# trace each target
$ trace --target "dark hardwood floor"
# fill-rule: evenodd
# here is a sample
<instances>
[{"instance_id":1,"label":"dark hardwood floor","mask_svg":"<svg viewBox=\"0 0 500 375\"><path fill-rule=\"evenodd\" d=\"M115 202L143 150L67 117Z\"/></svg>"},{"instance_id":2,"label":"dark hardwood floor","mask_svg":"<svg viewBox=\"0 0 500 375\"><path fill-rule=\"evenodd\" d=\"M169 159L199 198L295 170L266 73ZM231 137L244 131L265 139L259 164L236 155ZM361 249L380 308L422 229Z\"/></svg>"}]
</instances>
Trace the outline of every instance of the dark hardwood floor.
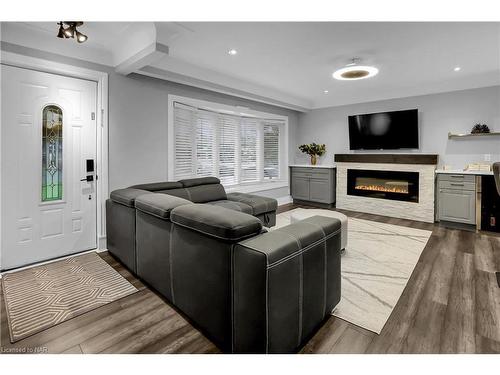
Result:
<instances>
[{"instance_id":1,"label":"dark hardwood floor","mask_svg":"<svg viewBox=\"0 0 500 375\"><path fill-rule=\"evenodd\" d=\"M392 224L432 230L432 234L402 295L380 335L374 333L332 316L325 323L304 347L300 353L500 353L500 289L497 283L495 272L500 270L500 236L445 228L437 225L346 211L341 211L349 216ZM220 353L219 349L215 346L164 300L143 284L107 253L98 254L137 288L139 292L70 320L13 344L9 340L3 294L0 295L0 353L22 351L27 348L54 353ZM279 208L280 213L300 206L290 204Z\"/></svg>"}]
</instances>

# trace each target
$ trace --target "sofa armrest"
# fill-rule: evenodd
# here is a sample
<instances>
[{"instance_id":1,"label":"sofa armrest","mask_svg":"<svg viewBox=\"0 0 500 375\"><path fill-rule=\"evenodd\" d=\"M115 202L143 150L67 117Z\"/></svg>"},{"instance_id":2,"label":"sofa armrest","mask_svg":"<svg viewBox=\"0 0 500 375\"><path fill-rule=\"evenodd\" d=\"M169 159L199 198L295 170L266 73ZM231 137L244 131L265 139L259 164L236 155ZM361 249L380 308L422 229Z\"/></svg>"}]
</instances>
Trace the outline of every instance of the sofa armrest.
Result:
<instances>
[{"instance_id":1,"label":"sofa armrest","mask_svg":"<svg viewBox=\"0 0 500 375\"><path fill-rule=\"evenodd\" d=\"M172 210L179 206L185 205L189 205L193 204L191 201L171 195L159 193L149 193L138 196L135 201L135 206L137 210L144 212L157 217L161 219L169 219Z\"/></svg>"},{"instance_id":2,"label":"sofa armrest","mask_svg":"<svg viewBox=\"0 0 500 375\"><path fill-rule=\"evenodd\" d=\"M175 224L201 233L205 235L227 241L235 242L253 235L259 234L262 229L262 224L258 219L248 214L216 206L204 204L192 204L178 207L172 210L171 217L171 221Z\"/></svg>"},{"instance_id":3,"label":"sofa armrest","mask_svg":"<svg viewBox=\"0 0 500 375\"><path fill-rule=\"evenodd\" d=\"M296 351L317 328L340 300L340 220L332 218L315 216L291 225L240 242L234 247L232 276L233 280L233 352L245 352L290 353Z\"/></svg>"}]
</instances>

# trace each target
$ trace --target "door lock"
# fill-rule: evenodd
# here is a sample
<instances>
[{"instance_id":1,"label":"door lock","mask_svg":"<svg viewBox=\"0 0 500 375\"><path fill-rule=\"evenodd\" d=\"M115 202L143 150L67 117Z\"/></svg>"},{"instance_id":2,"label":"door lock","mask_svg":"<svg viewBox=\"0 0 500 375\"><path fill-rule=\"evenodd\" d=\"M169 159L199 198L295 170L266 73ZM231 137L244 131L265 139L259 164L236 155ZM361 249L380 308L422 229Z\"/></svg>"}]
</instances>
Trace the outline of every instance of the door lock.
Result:
<instances>
[{"instance_id":1,"label":"door lock","mask_svg":"<svg viewBox=\"0 0 500 375\"><path fill-rule=\"evenodd\" d=\"M80 180L81 181L85 181L90 182L94 181L93 175L87 175L89 176L85 176L87 177Z\"/></svg>"}]
</instances>

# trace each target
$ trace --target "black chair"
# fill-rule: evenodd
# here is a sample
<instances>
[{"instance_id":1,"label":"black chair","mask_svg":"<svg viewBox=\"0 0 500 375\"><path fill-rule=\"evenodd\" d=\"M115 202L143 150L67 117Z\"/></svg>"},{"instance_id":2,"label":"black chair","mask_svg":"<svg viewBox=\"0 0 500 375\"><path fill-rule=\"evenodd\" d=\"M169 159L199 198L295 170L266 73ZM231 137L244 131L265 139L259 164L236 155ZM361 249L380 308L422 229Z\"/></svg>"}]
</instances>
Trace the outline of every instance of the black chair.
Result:
<instances>
[{"instance_id":1,"label":"black chair","mask_svg":"<svg viewBox=\"0 0 500 375\"><path fill-rule=\"evenodd\" d=\"M493 164L493 169L496 186L498 194L500 195L500 162L497 162Z\"/></svg>"}]
</instances>

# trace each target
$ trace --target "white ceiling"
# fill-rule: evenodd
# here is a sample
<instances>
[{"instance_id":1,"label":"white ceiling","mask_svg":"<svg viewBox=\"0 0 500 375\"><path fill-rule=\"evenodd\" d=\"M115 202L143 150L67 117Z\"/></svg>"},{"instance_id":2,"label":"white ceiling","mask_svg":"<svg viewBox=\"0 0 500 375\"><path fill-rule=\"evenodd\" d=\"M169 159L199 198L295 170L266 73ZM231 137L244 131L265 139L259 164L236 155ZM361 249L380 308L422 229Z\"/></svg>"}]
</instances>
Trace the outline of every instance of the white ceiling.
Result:
<instances>
[{"instance_id":1,"label":"white ceiling","mask_svg":"<svg viewBox=\"0 0 500 375\"><path fill-rule=\"evenodd\" d=\"M500 23L335 23L232 23L206 22L202 23L182 23L193 32L183 33L169 43L171 57L277 90L311 102L313 108L370 101L390 98L494 85L500 83ZM376 65L381 72L374 78L356 81L337 81L332 78L333 71L345 65L351 57L361 57L364 63ZM230 56L226 53L232 47L239 52L236 56ZM459 73L452 70L456 65L462 68ZM330 91L326 96L324 90Z\"/></svg>"},{"instance_id":2,"label":"white ceiling","mask_svg":"<svg viewBox=\"0 0 500 375\"><path fill-rule=\"evenodd\" d=\"M164 77L180 76L224 88L265 98L303 108L315 108L496 85L500 84L500 23L359 23L347 22L299 23L287 22L237 23L221 22L171 23L155 23L156 41L169 46L168 55L149 63L146 69L137 69L143 75L148 69L168 73ZM140 24L131 22L109 23L87 22L80 30L89 36L88 42L80 45L71 40L56 39L57 27L54 22L30 23L2 24L2 40L115 66L112 50L118 43L127 44L125 38L133 32L141 33ZM353 57L360 57L363 63L377 66L381 72L374 78L356 81L336 81L331 76L333 71L345 65ZM227 52L232 47L239 52L231 57ZM456 66L462 67L458 73L452 69Z\"/></svg>"}]
</instances>

